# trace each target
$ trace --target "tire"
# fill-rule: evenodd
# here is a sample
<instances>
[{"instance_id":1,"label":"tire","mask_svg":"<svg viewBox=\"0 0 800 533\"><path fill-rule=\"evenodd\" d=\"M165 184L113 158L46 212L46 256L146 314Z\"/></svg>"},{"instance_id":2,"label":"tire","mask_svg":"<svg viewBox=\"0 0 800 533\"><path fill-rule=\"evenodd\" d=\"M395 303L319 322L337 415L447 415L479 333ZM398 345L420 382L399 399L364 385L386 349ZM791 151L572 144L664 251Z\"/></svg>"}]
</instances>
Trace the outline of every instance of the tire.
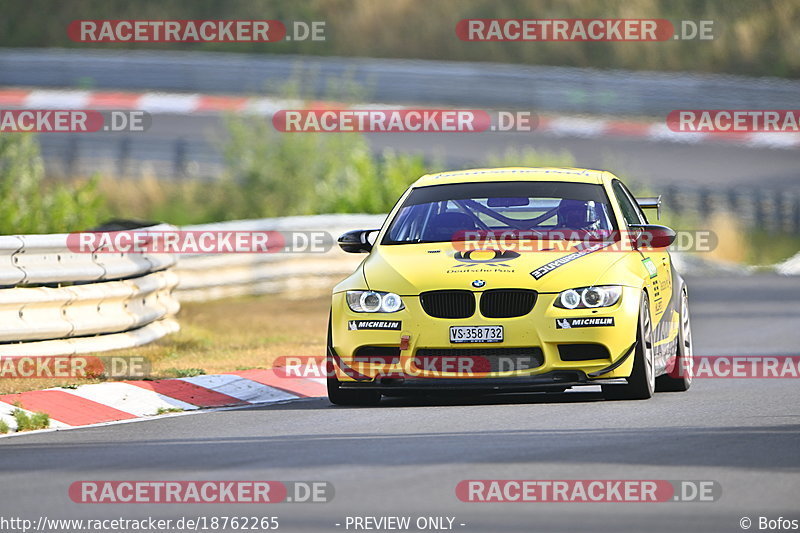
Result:
<instances>
[{"instance_id":1,"label":"tire","mask_svg":"<svg viewBox=\"0 0 800 533\"><path fill-rule=\"evenodd\" d=\"M381 397L381 393L377 391L367 390L349 390L341 388L341 383L336 377L334 369L331 319L329 314L327 343L326 368L328 374L327 381L327 389L329 401L334 405L349 406L374 406L379 404Z\"/></svg>"},{"instance_id":2,"label":"tire","mask_svg":"<svg viewBox=\"0 0 800 533\"><path fill-rule=\"evenodd\" d=\"M652 337L652 322L649 309L649 299L647 293L643 292L641 297L633 366L631 374L626 385L602 385L602 391L606 399L615 400L629 400L648 399L652 397L655 391L655 364Z\"/></svg>"},{"instance_id":3,"label":"tire","mask_svg":"<svg viewBox=\"0 0 800 533\"><path fill-rule=\"evenodd\" d=\"M656 392L683 392L689 389L693 381L693 357L691 327L688 303L688 294L682 290L680 308L680 320L674 365L672 370L667 374L658 377L656 381Z\"/></svg>"}]
</instances>

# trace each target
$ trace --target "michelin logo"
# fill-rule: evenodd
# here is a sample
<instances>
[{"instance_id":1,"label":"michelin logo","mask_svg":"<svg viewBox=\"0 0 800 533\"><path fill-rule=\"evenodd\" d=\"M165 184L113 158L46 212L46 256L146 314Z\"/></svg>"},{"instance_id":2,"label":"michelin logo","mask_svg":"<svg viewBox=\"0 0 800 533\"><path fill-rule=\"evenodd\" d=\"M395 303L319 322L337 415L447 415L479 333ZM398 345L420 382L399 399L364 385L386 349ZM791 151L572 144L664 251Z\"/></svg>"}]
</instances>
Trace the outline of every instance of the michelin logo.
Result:
<instances>
[{"instance_id":1,"label":"michelin logo","mask_svg":"<svg viewBox=\"0 0 800 533\"><path fill-rule=\"evenodd\" d=\"M580 317L578 318L574 318L556 319L556 329L567 329L585 327L591 327L614 326L614 317Z\"/></svg>"},{"instance_id":2,"label":"michelin logo","mask_svg":"<svg viewBox=\"0 0 800 533\"><path fill-rule=\"evenodd\" d=\"M402 322L400 321L380 321L358 320L350 320L348 323L348 329L352 331L359 330L401 330Z\"/></svg>"}]
</instances>

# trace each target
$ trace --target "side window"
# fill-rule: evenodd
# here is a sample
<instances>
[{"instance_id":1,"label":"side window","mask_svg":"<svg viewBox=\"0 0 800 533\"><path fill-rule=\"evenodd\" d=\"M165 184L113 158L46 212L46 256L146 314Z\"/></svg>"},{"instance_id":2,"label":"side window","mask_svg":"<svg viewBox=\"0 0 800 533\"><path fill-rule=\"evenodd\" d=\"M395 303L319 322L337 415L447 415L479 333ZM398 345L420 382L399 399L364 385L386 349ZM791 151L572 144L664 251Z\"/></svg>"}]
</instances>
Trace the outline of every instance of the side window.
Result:
<instances>
[{"instance_id":1,"label":"side window","mask_svg":"<svg viewBox=\"0 0 800 533\"><path fill-rule=\"evenodd\" d=\"M640 209L634 204L634 200L632 198L627 192L623 184L619 181L615 180L612 184L612 188L622 211L625 221L629 224L639 224L647 222L641 215Z\"/></svg>"},{"instance_id":2,"label":"side window","mask_svg":"<svg viewBox=\"0 0 800 533\"><path fill-rule=\"evenodd\" d=\"M638 214L640 221L645 224L648 224L649 222L643 210L636 201L635 197L627 187L621 182L619 182L621 188L626 194L633 204L635 210Z\"/></svg>"}]
</instances>

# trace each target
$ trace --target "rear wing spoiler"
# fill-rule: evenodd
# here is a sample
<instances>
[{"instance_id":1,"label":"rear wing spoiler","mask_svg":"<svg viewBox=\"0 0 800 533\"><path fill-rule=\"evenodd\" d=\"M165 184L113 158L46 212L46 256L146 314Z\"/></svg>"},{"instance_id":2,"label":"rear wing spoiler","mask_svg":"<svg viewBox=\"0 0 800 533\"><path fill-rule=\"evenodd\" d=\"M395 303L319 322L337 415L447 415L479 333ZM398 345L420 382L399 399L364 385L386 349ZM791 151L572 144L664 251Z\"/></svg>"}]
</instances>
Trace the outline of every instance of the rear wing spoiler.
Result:
<instances>
[{"instance_id":1,"label":"rear wing spoiler","mask_svg":"<svg viewBox=\"0 0 800 533\"><path fill-rule=\"evenodd\" d=\"M645 209L657 209L657 218L660 219L660 214L661 208L662 198L659 194L659 196L644 197L636 198L636 201L640 208Z\"/></svg>"}]
</instances>

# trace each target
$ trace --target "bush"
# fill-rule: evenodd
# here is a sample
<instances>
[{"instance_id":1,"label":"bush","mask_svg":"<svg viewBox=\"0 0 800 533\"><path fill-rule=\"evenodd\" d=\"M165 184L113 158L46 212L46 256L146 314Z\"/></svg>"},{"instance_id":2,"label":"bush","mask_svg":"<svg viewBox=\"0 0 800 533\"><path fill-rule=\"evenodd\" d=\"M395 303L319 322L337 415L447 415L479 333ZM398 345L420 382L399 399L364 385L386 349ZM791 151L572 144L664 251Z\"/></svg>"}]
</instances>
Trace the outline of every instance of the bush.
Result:
<instances>
[{"instance_id":1,"label":"bush","mask_svg":"<svg viewBox=\"0 0 800 533\"><path fill-rule=\"evenodd\" d=\"M102 201L97 191L97 178L78 184L63 183L46 183L44 179L44 166L35 136L24 133L0 133L0 233L8 234L45 233L56 233L82 230L96 225L102 216Z\"/></svg>"},{"instance_id":2,"label":"bush","mask_svg":"<svg viewBox=\"0 0 800 533\"><path fill-rule=\"evenodd\" d=\"M22 409L18 408L12 412L17 424L17 432L44 429L48 428L50 424L49 414L41 412L37 412L30 415Z\"/></svg>"},{"instance_id":3,"label":"bush","mask_svg":"<svg viewBox=\"0 0 800 533\"><path fill-rule=\"evenodd\" d=\"M357 133L276 133L265 120L237 117L229 120L231 139L225 149L229 183L234 194L233 204L244 218L348 212L377 213L386 212L410 183L427 171L426 162L422 156L402 155L388 149L377 156L373 155L364 136Z\"/></svg>"}]
</instances>

